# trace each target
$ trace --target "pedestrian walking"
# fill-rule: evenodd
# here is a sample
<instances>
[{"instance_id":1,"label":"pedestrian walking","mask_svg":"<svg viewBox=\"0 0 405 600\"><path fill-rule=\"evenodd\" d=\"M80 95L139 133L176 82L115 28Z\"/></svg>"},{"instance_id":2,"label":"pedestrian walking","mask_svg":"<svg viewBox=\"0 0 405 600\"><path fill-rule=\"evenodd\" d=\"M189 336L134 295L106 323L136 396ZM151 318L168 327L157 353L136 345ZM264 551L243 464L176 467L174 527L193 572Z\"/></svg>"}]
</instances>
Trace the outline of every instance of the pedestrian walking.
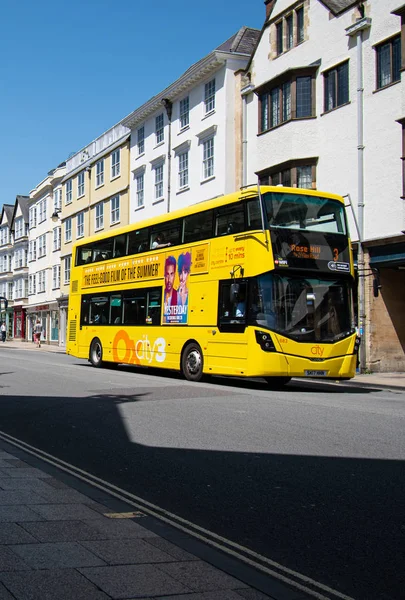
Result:
<instances>
[{"instance_id":1,"label":"pedestrian walking","mask_svg":"<svg viewBox=\"0 0 405 600\"><path fill-rule=\"evenodd\" d=\"M36 343L36 347L40 348L41 346L42 322L41 324L41 322L39 318L38 318L35 325L34 332L35 339Z\"/></svg>"},{"instance_id":2,"label":"pedestrian walking","mask_svg":"<svg viewBox=\"0 0 405 600\"><path fill-rule=\"evenodd\" d=\"M6 326L5 322L2 322L1 327L1 337L3 344L6 340Z\"/></svg>"}]
</instances>

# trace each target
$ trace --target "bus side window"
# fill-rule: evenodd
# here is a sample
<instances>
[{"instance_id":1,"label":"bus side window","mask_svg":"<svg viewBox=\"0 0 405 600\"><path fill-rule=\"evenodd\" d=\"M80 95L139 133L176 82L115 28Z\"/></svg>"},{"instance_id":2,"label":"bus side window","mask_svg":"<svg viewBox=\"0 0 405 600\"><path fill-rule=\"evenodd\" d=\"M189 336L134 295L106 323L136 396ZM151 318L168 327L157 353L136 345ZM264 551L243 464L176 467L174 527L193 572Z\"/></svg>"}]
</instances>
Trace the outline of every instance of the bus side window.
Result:
<instances>
[{"instance_id":1,"label":"bus side window","mask_svg":"<svg viewBox=\"0 0 405 600\"><path fill-rule=\"evenodd\" d=\"M146 316L146 290L139 289L141 290L129 290L123 293L123 323L129 325L144 325Z\"/></svg>"},{"instance_id":2,"label":"bus side window","mask_svg":"<svg viewBox=\"0 0 405 600\"><path fill-rule=\"evenodd\" d=\"M160 325L161 319L161 308L162 288L156 288L149 291L148 296L148 307L146 319L146 323L154 325Z\"/></svg>"},{"instance_id":3,"label":"bus side window","mask_svg":"<svg viewBox=\"0 0 405 600\"><path fill-rule=\"evenodd\" d=\"M113 258L116 258L125 256L127 252L127 238L126 234L122 234L115 237L114 239Z\"/></svg>"},{"instance_id":4,"label":"bus side window","mask_svg":"<svg viewBox=\"0 0 405 600\"><path fill-rule=\"evenodd\" d=\"M225 207L221 207L216 210L216 214L215 235L218 236L234 234L245 230L245 226L244 207L242 203L238 203Z\"/></svg>"},{"instance_id":5,"label":"bus side window","mask_svg":"<svg viewBox=\"0 0 405 600\"><path fill-rule=\"evenodd\" d=\"M127 254L130 255L139 253L144 251L149 248L148 244L149 240L149 228L145 228L139 230L133 231L128 234L128 245Z\"/></svg>"},{"instance_id":6,"label":"bus side window","mask_svg":"<svg viewBox=\"0 0 405 600\"><path fill-rule=\"evenodd\" d=\"M181 222L180 218L175 220L171 221L157 225L153 227L151 232L150 241L151 247L157 235L157 234L161 234L164 239L164 243L170 243L171 246L177 245L181 243Z\"/></svg>"},{"instance_id":7,"label":"bus side window","mask_svg":"<svg viewBox=\"0 0 405 600\"><path fill-rule=\"evenodd\" d=\"M201 213L187 216L183 219L183 243L188 243L212 238L213 234L213 219L214 215L212 210Z\"/></svg>"}]
</instances>

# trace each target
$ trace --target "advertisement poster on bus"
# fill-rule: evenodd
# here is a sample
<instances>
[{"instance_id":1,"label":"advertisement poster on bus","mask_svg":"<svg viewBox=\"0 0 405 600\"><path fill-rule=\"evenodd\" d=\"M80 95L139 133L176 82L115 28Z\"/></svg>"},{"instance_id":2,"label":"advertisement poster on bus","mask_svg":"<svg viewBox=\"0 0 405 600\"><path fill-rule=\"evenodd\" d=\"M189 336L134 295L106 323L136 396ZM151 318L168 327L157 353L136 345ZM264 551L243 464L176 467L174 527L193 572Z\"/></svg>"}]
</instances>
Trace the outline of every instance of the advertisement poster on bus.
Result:
<instances>
[{"instance_id":1,"label":"advertisement poster on bus","mask_svg":"<svg viewBox=\"0 0 405 600\"><path fill-rule=\"evenodd\" d=\"M192 255L191 248L185 251L169 253L166 254L164 273L164 281L165 285L164 292L164 302L163 323L170 324L187 324L188 320L189 292L189 278L192 266Z\"/></svg>"}]
</instances>

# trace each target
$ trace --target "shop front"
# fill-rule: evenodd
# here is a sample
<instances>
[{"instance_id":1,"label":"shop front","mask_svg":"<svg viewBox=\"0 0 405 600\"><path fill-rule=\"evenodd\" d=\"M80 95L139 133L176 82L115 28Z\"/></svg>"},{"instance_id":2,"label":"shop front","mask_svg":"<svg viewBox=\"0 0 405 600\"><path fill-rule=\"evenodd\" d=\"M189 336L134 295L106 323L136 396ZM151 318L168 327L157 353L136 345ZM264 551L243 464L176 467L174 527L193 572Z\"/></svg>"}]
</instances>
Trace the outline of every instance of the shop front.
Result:
<instances>
[{"instance_id":1,"label":"shop front","mask_svg":"<svg viewBox=\"0 0 405 600\"><path fill-rule=\"evenodd\" d=\"M26 318L26 310L23 306L19 305L13 307L13 338L17 340L25 340L26 326L25 320Z\"/></svg>"},{"instance_id":2,"label":"shop front","mask_svg":"<svg viewBox=\"0 0 405 600\"><path fill-rule=\"evenodd\" d=\"M33 341L33 336L36 322L39 319L42 325L42 329L41 342L56 345L59 343L59 310L57 302L50 302L52 303L29 306L27 309L27 317L26 321L27 339L29 341Z\"/></svg>"}]
</instances>

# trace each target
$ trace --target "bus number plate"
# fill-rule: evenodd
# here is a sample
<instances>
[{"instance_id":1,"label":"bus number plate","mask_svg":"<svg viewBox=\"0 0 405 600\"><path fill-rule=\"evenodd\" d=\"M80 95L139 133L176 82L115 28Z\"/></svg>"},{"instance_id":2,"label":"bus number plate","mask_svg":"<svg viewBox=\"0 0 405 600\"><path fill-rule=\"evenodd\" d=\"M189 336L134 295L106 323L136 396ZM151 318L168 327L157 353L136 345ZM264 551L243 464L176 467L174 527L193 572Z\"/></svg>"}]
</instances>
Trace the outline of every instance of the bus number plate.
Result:
<instances>
[{"instance_id":1,"label":"bus number plate","mask_svg":"<svg viewBox=\"0 0 405 600\"><path fill-rule=\"evenodd\" d=\"M327 371L323 370L305 370L305 376L312 377L323 377L327 376Z\"/></svg>"}]
</instances>

